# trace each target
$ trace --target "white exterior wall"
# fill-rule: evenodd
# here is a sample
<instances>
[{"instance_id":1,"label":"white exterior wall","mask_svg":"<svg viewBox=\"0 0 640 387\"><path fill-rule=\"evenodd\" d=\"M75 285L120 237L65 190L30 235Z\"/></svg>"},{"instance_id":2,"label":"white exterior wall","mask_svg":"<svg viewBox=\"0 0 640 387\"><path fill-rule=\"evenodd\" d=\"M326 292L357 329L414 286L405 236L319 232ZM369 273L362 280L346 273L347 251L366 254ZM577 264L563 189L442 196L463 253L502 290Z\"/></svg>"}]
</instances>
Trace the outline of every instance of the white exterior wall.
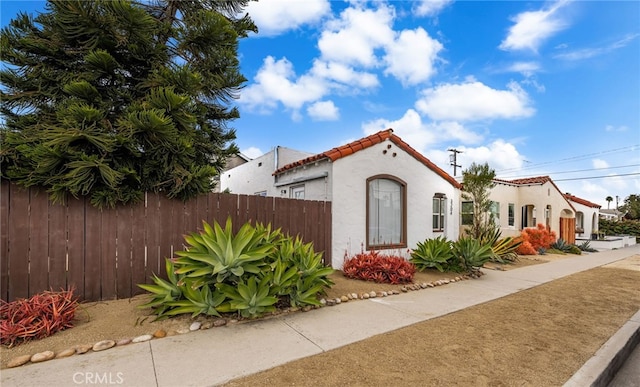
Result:
<instances>
[{"instance_id":1,"label":"white exterior wall","mask_svg":"<svg viewBox=\"0 0 640 387\"><path fill-rule=\"evenodd\" d=\"M519 202L518 193L518 187L516 186L502 184L498 184L490 191L490 200L498 202L500 206L500 213L499 226L502 233L501 236L506 237L513 236L511 237L520 236L521 214L521 205ZM509 203L514 204L514 225L509 227L508 220L508 207Z\"/></svg>"},{"instance_id":2,"label":"white exterior wall","mask_svg":"<svg viewBox=\"0 0 640 387\"><path fill-rule=\"evenodd\" d=\"M304 200L312 200L331 201L331 175L332 163L327 159L305 165L283 173L277 176L275 184L277 188L277 196L291 198L291 190L293 187L304 186L305 194Z\"/></svg>"},{"instance_id":3,"label":"white exterior wall","mask_svg":"<svg viewBox=\"0 0 640 387\"><path fill-rule=\"evenodd\" d=\"M399 178L406 183L407 195L407 248L414 248L418 242L441 235L453 240L457 239L459 224L459 191L447 181L393 143L388 140L337 160L332 165L332 266L337 269L342 268L345 252L350 256L359 253L362 248L366 248L366 215L367 191L366 182L368 178L376 175L385 174ZM447 198L447 205L445 221L445 232L434 234L432 230L432 200L435 193L444 193ZM384 155L383 150L388 151ZM387 149L388 144L392 147Z\"/></svg>"},{"instance_id":4,"label":"white exterior wall","mask_svg":"<svg viewBox=\"0 0 640 387\"><path fill-rule=\"evenodd\" d=\"M310 156L311 154L290 149L283 147L276 147L269 152L244 164L240 165L225 172L221 175L220 182L220 190L223 191L229 189L231 193L252 195L266 190L268 196L281 196L280 191L274 184L275 180L273 173L276 169L293 162Z\"/></svg>"},{"instance_id":5,"label":"white exterior wall","mask_svg":"<svg viewBox=\"0 0 640 387\"><path fill-rule=\"evenodd\" d=\"M573 201L570 201L576 210L576 212L582 212L583 216L583 233L576 233L576 239L590 239L592 234L598 232L599 209L590 207ZM580 227L576 218L576 228Z\"/></svg>"}]
</instances>

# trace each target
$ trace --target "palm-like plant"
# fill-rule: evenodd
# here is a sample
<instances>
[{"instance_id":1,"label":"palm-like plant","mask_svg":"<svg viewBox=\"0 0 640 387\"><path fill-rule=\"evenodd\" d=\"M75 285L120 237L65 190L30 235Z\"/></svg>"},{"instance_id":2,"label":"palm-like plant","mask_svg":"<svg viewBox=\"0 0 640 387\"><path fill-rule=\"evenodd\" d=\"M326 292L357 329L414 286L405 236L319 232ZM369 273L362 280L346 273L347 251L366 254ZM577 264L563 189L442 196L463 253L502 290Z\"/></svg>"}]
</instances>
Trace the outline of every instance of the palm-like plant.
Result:
<instances>
[{"instance_id":1,"label":"palm-like plant","mask_svg":"<svg viewBox=\"0 0 640 387\"><path fill-rule=\"evenodd\" d=\"M415 265L418 270L423 270L431 268L436 268L438 271L443 272L450 269L452 265L451 259L454 257L451 246L451 242L445 237L436 237L438 238L428 239L423 242L418 242L416 248L411 253L410 261Z\"/></svg>"}]
</instances>

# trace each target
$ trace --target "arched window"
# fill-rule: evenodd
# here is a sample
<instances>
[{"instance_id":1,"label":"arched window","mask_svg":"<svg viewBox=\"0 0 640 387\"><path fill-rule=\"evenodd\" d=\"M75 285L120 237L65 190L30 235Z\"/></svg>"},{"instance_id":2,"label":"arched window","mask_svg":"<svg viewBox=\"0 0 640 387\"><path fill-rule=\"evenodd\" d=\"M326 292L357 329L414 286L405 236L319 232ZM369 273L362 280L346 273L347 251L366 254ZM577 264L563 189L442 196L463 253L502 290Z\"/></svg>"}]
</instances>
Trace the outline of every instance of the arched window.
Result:
<instances>
[{"instance_id":1,"label":"arched window","mask_svg":"<svg viewBox=\"0 0 640 387\"><path fill-rule=\"evenodd\" d=\"M385 175L373 176L367 180L367 250L376 249L406 247L406 183L392 176Z\"/></svg>"}]
</instances>

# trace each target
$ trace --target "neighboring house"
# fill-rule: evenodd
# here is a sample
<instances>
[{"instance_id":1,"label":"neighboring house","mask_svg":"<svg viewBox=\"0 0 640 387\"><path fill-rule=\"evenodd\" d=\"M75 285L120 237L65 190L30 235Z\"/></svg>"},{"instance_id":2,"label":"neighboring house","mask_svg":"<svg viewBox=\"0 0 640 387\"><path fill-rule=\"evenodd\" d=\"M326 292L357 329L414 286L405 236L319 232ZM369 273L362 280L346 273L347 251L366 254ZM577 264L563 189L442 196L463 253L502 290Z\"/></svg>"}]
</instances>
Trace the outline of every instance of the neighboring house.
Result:
<instances>
[{"instance_id":1,"label":"neighboring house","mask_svg":"<svg viewBox=\"0 0 640 387\"><path fill-rule=\"evenodd\" d=\"M324 200L332 202L332 267L341 269L345 255L351 256L363 250L388 250L402 254L409 248L414 248L418 242L439 236L457 240L459 225L460 183L410 146L388 129L328 151L299 159L270 171L270 181L258 166L247 167L260 158L238 168L253 168L239 173L236 168L227 172L226 178L222 180L223 188L229 187L234 193L256 193L264 191L270 196L284 196L309 200ZM249 170L254 175L248 176Z\"/></svg>"},{"instance_id":2,"label":"neighboring house","mask_svg":"<svg viewBox=\"0 0 640 387\"><path fill-rule=\"evenodd\" d=\"M598 230L599 212L601 207L600 205L575 196L568 193L565 193L565 198L571 202L576 211L576 226L575 224L576 239L592 239L593 234L597 234Z\"/></svg>"},{"instance_id":3,"label":"neighboring house","mask_svg":"<svg viewBox=\"0 0 640 387\"><path fill-rule=\"evenodd\" d=\"M273 172L283 166L311 155L311 153L303 152L280 146L276 146L275 148L261 156L228 170L221 174L220 182L220 186L223 191L228 189L231 193L266 196L293 197L287 192L282 192L274 183Z\"/></svg>"},{"instance_id":4,"label":"neighboring house","mask_svg":"<svg viewBox=\"0 0 640 387\"><path fill-rule=\"evenodd\" d=\"M601 219L613 221L618 221L622 219L625 214L620 211L616 209L600 209L599 212L599 218Z\"/></svg>"},{"instance_id":5,"label":"neighboring house","mask_svg":"<svg viewBox=\"0 0 640 387\"><path fill-rule=\"evenodd\" d=\"M225 172L240 165L244 164L252 160L248 157L240 152L228 158L227 159L224 168L218 176L214 177L215 186L212 192L221 192L220 185L221 187L220 180L220 176Z\"/></svg>"},{"instance_id":6,"label":"neighboring house","mask_svg":"<svg viewBox=\"0 0 640 387\"><path fill-rule=\"evenodd\" d=\"M576 210L554 183L549 176L536 177L510 180L494 179L496 186L491 190L490 197L493 203L491 211L497 224L502 232L502 236L518 236L523 229L535 227L539 224L543 224L548 229L555 232L558 237L569 243L575 242L575 216ZM472 203L463 201L461 205L462 226L469 224L473 211Z\"/></svg>"}]
</instances>

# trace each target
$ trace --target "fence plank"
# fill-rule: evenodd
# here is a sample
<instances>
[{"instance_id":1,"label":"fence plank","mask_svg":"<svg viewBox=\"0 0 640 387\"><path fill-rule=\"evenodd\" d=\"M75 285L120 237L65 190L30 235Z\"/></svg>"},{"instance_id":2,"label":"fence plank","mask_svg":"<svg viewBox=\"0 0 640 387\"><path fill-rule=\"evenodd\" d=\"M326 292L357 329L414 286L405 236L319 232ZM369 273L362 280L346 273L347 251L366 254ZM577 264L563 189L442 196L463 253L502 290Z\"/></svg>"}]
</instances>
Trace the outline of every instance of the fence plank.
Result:
<instances>
[{"instance_id":1,"label":"fence plank","mask_svg":"<svg viewBox=\"0 0 640 387\"><path fill-rule=\"evenodd\" d=\"M160 198L158 193L147 193L146 223L146 229L145 233L146 241L146 272L145 283L152 283L152 274L157 274L164 273L164 256L160 255L161 247L161 239L162 221L160 209ZM162 278L166 278L165 274Z\"/></svg>"},{"instance_id":2,"label":"fence plank","mask_svg":"<svg viewBox=\"0 0 640 387\"><path fill-rule=\"evenodd\" d=\"M8 231L9 227L9 205L11 196L10 191L11 185L6 181L2 181L0 188L0 299L7 301L9 300L8 288L9 278L9 235Z\"/></svg>"},{"instance_id":3,"label":"fence plank","mask_svg":"<svg viewBox=\"0 0 640 387\"><path fill-rule=\"evenodd\" d=\"M102 299L108 300L116 297L116 251L117 243L117 211L109 211L105 210L102 214L102 229L101 252L101 285Z\"/></svg>"},{"instance_id":4,"label":"fence plank","mask_svg":"<svg viewBox=\"0 0 640 387\"><path fill-rule=\"evenodd\" d=\"M37 289L49 290L48 270L49 272L48 251L48 198L46 192L33 188L30 191L29 242L29 288L34 290Z\"/></svg>"},{"instance_id":5,"label":"fence plank","mask_svg":"<svg viewBox=\"0 0 640 387\"><path fill-rule=\"evenodd\" d=\"M145 292L136 285L145 283L147 275L146 268L146 258L145 253L146 245L146 232L147 228L146 219L146 210L147 204L144 202L134 206L133 205L131 223L132 229L131 262L131 290L132 296L143 293Z\"/></svg>"},{"instance_id":6,"label":"fence plank","mask_svg":"<svg viewBox=\"0 0 640 387\"><path fill-rule=\"evenodd\" d=\"M68 286L76 289L76 293L83 300L87 299L85 292L85 260L87 256L92 256L85 253L85 232L86 228L85 221L85 199L80 199L70 198L67 203L68 215L68 248L67 265L68 263L67 282ZM87 230L87 232L96 232L93 230Z\"/></svg>"},{"instance_id":7,"label":"fence plank","mask_svg":"<svg viewBox=\"0 0 640 387\"><path fill-rule=\"evenodd\" d=\"M53 290L67 289L66 272L67 236L67 209L66 205L49 203L48 211L49 217L48 238L49 268L49 285Z\"/></svg>"},{"instance_id":8,"label":"fence plank","mask_svg":"<svg viewBox=\"0 0 640 387\"><path fill-rule=\"evenodd\" d=\"M28 190L21 189L14 185L12 188L12 198L9 210L10 218L9 227L9 261L8 265L10 274L9 285L9 299L26 298L29 296L28 279L29 274L28 269L29 233L29 194Z\"/></svg>"},{"instance_id":9,"label":"fence plank","mask_svg":"<svg viewBox=\"0 0 640 387\"><path fill-rule=\"evenodd\" d=\"M90 300L98 300L102 299L102 277L101 273L102 269L102 218L103 210L101 210L89 204L85 209L84 267L85 268L84 283L84 291L85 299ZM104 211L109 211L109 209L105 209Z\"/></svg>"},{"instance_id":10,"label":"fence plank","mask_svg":"<svg viewBox=\"0 0 640 387\"><path fill-rule=\"evenodd\" d=\"M129 205L117 207L116 234L117 241L116 248L116 298L126 298L131 297L132 292L131 263L132 214L132 206Z\"/></svg>"},{"instance_id":11,"label":"fence plank","mask_svg":"<svg viewBox=\"0 0 640 387\"><path fill-rule=\"evenodd\" d=\"M165 279L167 278L166 271L164 270L165 266L165 258L172 258L173 229L172 225L173 219L172 212L173 208L171 200L159 194L159 208L161 220L160 224L156 226L160 228L159 245L160 249L158 276Z\"/></svg>"}]
</instances>

